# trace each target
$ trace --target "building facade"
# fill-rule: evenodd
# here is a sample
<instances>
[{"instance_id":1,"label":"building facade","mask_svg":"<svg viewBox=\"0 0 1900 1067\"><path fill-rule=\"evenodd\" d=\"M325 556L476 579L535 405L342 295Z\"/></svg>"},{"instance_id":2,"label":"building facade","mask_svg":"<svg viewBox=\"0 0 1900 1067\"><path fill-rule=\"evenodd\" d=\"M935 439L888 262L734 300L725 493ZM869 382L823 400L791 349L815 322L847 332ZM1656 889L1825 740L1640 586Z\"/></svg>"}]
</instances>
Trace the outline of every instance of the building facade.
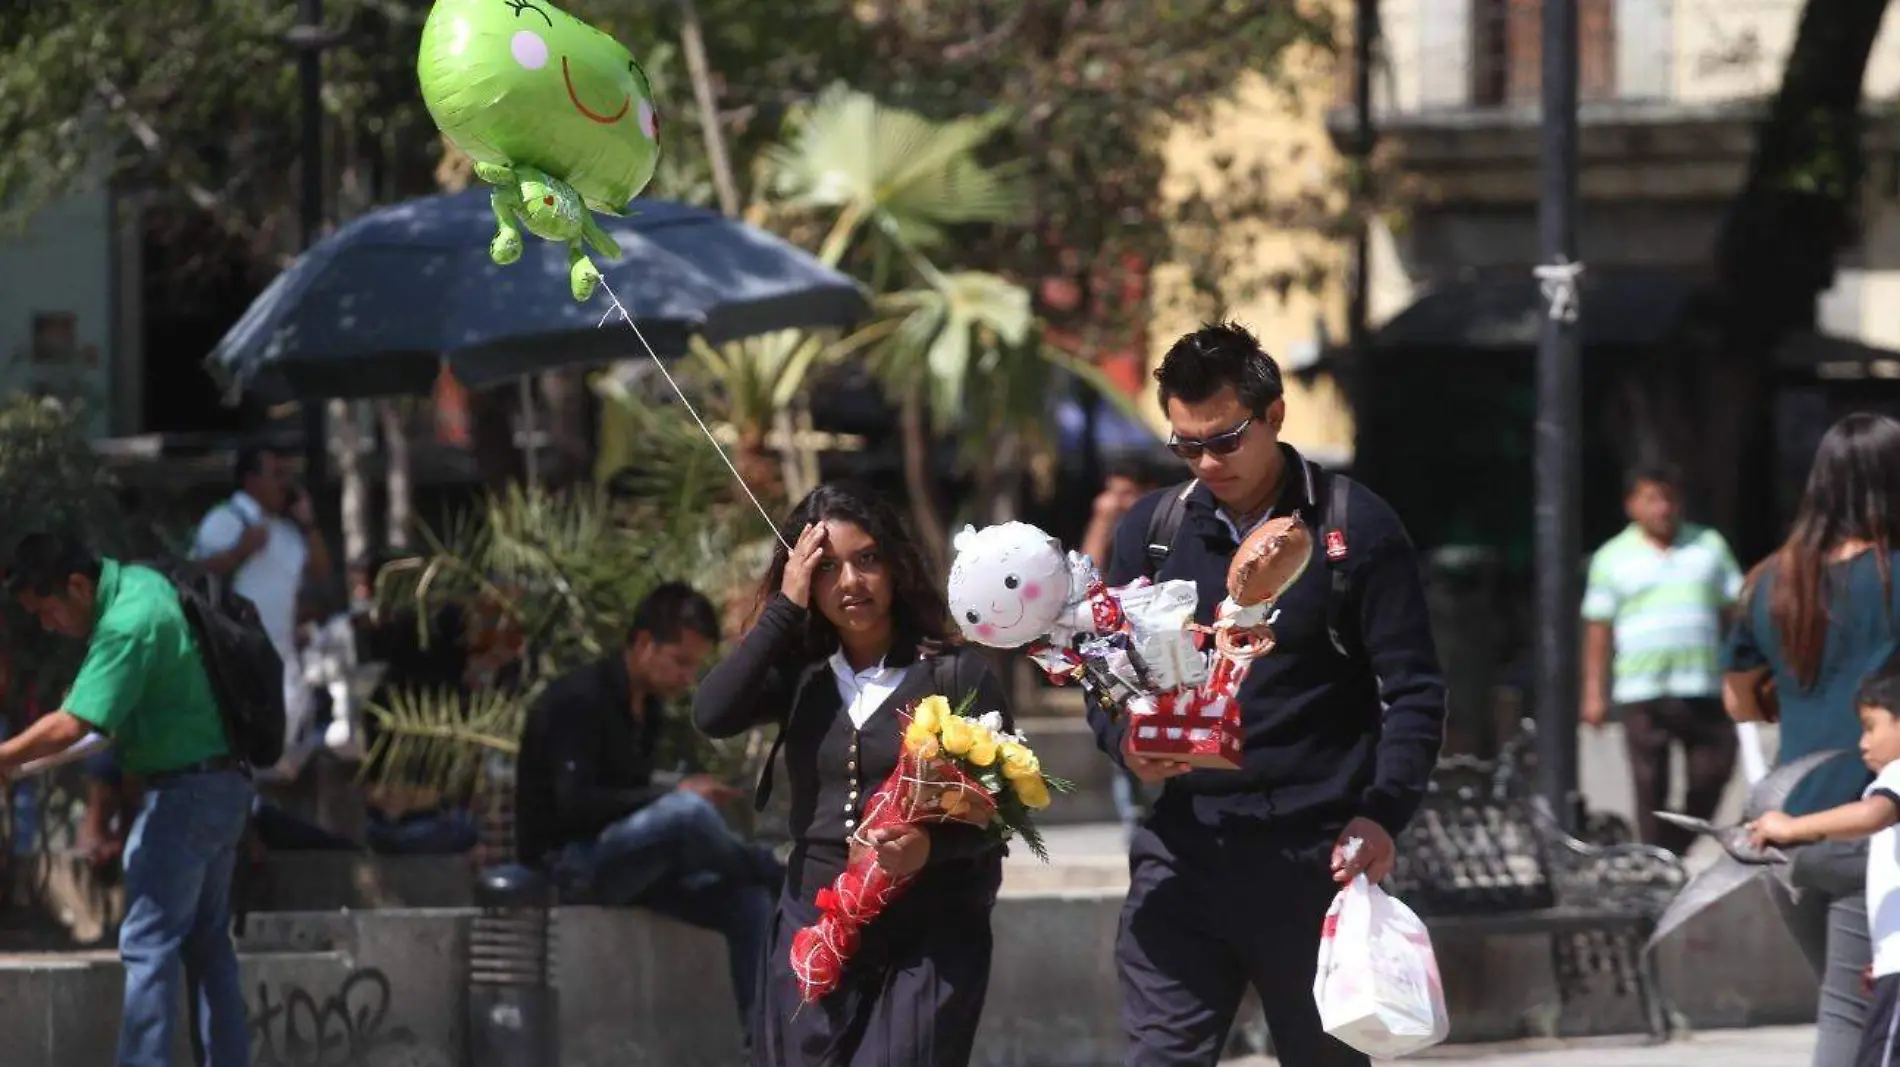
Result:
<instances>
[{"instance_id":1,"label":"building facade","mask_svg":"<svg viewBox=\"0 0 1900 1067\"><path fill-rule=\"evenodd\" d=\"M142 415L138 254L138 232L111 191L103 186L78 190L48 205L17 227L0 232L0 393L17 391L84 401L89 431L95 438L138 432Z\"/></svg>"}]
</instances>

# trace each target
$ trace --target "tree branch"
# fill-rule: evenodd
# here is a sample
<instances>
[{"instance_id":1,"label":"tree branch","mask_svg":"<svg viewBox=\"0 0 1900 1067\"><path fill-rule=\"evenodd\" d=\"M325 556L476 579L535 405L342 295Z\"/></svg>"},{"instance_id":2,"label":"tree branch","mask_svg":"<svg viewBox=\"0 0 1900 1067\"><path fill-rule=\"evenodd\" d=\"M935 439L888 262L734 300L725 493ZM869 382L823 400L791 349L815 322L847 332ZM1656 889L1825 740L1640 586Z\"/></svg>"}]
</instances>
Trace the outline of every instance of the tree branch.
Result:
<instances>
[{"instance_id":1,"label":"tree branch","mask_svg":"<svg viewBox=\"0 0 1900 1067\"><path fill-rule=\"evenodd\" d=\"M95 78L95 89L98 96L128 129L151 157L164 161L164 169L199 208L207 212L214 212L219 205L219 198L201 185L185 175L167 153L164 139L144 117L134 110L121 90L105 78Z\"/></svg>"}]
</instances>

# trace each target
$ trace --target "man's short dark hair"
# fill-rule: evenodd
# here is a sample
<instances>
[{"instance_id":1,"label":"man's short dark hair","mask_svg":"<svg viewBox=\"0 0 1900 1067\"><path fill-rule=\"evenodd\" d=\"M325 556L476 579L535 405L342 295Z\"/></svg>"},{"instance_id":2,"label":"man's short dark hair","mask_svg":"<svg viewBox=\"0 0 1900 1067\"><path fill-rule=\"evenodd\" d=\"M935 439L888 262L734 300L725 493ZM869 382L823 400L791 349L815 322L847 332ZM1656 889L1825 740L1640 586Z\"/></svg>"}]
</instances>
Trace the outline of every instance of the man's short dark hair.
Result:
<instances>
[{"instance_id":1,"label":"man's short dark hair","mask_svg":"<svg viewBox=\"0 0 1900 1067\"><path fill-rule=\"evenodd\" d=\"M1879 668L1862 680L1856 695L1856 706L1877 708L1890 715L1900 714L1900 655L1895 655Z\"/></svg>"},{"instance_id":2,"label":"man's short dark hair","mask_svg":"<svg viewBox=\"0 0 1900 1067\"><path fill-rule=\"evenodd\" d=\"M7 591L16 596L25 593L43 597L64 592L71 576L78 573L97 583L101 572L101 557L79 538L56 532L36 532L26 536L15 546L8 564L6 583Z\"/></svg>"},{"instance_id":3,"label":"man's short dark hair","mask_svg":"<svg viewBox=\"0 0 1900 1067\"><path fill-rule=\"evenodd\" d=\"M636 607L628 634L629 646L642 633L649 635L658 644L672 644L679 642L689 630L716 644L721 637L718 613L710 600L685 582L669 582L657 586Z\"/></svg>"},{"instance_id":4,"label":"man's short dark hair","mask_svg":"<svg viewBox=\"0 0 1900 1067\"><path fill-rule=\"evenodd\" d=\"M1679 470L1672 465L1664 463L1647 463L1634 466L1626 472L1624 487L1625 495L1633 494L1642 484L1653 484L1671 490L1679 490L1681 486L1681 476Z\"/></svg>"},{"instance_id":5,"label":"man's short dark hair","mask_svg":"<svg viewBox=\"0 0 1900 1067\"><path fill-rule=\"evenodd\" d=\"M1257 418L1265 414L1267 408L1284 394L1280 368L1249 330L1233 322L1210 323L1176 341L1154 373L1164 410L1172 398L1191 404L1205 402L1225 387L1232 387L1244 407Z\"/></svg>"},{"instance_id":6,"label":"man's short dark hair","mask_svg":"<svg viewBox=\"0 0 1900 1067\"><path fill-rule=\"evenodd\" d=\"M269 443L252 443L240 447L236 454L233 469L233 479L235 487L241 490L249 477L262 471L265 456L284 458L289 455L286 450Z\"/></svg>"}]
</instances>

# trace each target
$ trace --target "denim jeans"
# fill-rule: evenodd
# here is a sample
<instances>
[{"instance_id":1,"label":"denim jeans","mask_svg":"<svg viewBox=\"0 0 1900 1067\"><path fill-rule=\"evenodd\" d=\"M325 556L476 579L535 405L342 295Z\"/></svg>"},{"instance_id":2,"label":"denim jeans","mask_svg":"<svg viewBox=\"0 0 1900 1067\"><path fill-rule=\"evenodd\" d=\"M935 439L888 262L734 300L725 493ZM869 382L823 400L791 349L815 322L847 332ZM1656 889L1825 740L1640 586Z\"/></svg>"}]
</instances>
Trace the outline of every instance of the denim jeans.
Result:
<instances>
[{"instance_id":1,"label":"denim jeans","mask_svg":"<svg viewBox=\"0 0 1900 1067\"><path fill-rule=\"evenodd\" d=\"M471 851L478 843L479 831L474 818L465 811L455 809L391 819L371 811L366 832L367 843L373 852L392 855L459 855Z\"/></svg>"},{"instance_id":2,"label":"denim jeans","mask_svg":"<svg viewBox=\"0 0 1900 1067\"><path fill-rule=\"evenodd\" d=\"M740 839L711 803L693 792L675 791L607 827L594 841L568 845L556 860L556 878L565 891L581 891L600 904L643 907L698 927L722 933L728 944L729 968L742 1023L749 1022L765 940L784 870L766 849Z\"/></svg>"},{"instance_id":3,"label":"denim jeans","mask_svg":"<svg viewBox=\"0 0 1900 1067\"><path fill-rule=\"evenodd\" d=\"M1835 897L1812 889L1791 893L1778 879L1770 878L1770 894L1796 942L1810 962L1818 981L1814 1067L1835 1067L1854 1063L1868 1011L1868 998L1862 991L1862 972L1872 958L1864 891L1856 890Z\"/></svg>"},{"instance_id":4,"label":"denim jeans","mask_svg":"<svg viewBox=\"0 0 1900 1067\"><path fill-rule=\"evenodd\" d=\"M237 850L251 805L249 780L235 770L187 775L148 787L127 842L124 880L126 911L119 935L125 974L124 1002L117 1067L169 1067L178 1034L177 1008L188 993L209 1067L247 1067L250 1041L235 949L230 932L230 892Z\"/></svg>"}]
</instances>

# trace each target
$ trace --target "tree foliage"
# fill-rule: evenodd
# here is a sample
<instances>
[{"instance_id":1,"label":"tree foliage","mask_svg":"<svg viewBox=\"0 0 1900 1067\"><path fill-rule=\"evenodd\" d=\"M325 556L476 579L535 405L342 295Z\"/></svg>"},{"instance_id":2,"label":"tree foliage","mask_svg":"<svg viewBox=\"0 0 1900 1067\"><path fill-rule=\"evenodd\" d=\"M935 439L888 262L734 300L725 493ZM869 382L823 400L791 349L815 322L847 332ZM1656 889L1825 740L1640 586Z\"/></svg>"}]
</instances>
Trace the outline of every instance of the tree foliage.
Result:
<instances>
[{"instance_id":1,"label":"tree foliage","mask_svg":"<svg viewBox=\"0 0 1900 1067\"><path fill-rule=\"evenodd\" d=\"M1778 89L1759 124L1746 178L1725 215L1709 280L1687 305L1673 344L1639 375L1637 390L1643 398L1632 427L1636 459L1681 459L1704 514L1738 534L1745 552L1764 552L1780 536L1773 523L1774 493L1758 491L1761 473L1773 469L1773 418L1770 381L1776 349L1789 335L1816 327L1816 298L1834 283L1838 254L1854 235L1864 189L1865 79L1889 0L1805 0Z\"/></svg>"},{"instance_id":2,"label":"tree foliage","mask_svg":"<svg viewBox=\"0 0 1900 1067\"><path fill-rule=\"evenodd\" d=\"M0 402L0 551L10 552L17 540L32 532L59 531L83 537L99 553L121 559L142 559L175 547L158 527L133 514L125 505L117 482L87 442L83 406L13 393ZM1 685L10 708L24 708L29 697L41 709L58 700L71 680L83 650L81 643L47 634L8 597L3 612L9 662Z\"/></svg>"},{"instance_id":3,"label":"tree foliage","mask_svg":"<svg viewBox=\"0 0 1900 1067\"><path fill-rule=\"evenodd\" d=\"M1139 318L1099 282L1106 263L1143 269L1170 254L1169 206L1162 194L1161 134L1171 121L1206 121L1246 74L1289 85L1311 73L1308 46L1330 47L1334 26L1329 4L1259 4L1230 0L962 0L958 2L697 0L726 134L754 193L759 191L764 148L778 139L786 114L839 81L938 119L1003 112L1010 123L990 152L1026 161L1035 228L959 233L960 266L996 271L1033 288L1043 279L1081 280L1090 299L1058 308L1039 298L1037 311L1055 322ZM0 144L0 212L18 216L88 175L116 177L210 213L269 261L293 248L299 120L290 0L75 0L10 6L0 17ZM434 187L442 148L415 89L414 54L428 4L422 0L326 0L325 105L333 218ZM647 65L668 116L659 194L703 202L712 195L679 52L679 5L578 0L563 6L628 42ZM1277 211L1254 174L1225 182L1227 203L1255 203L1261 216ZM1114 341L1099 325L1089 336Z\"/></svg>"},{"instance_id":4,"label":"tree foliage","mask_svg":"<svg viewBox=\"0 0 1900 1067\"><path fill-rule=\"evenodd\" d=\"M988 150L996 159L1021 159L1030 196L1030 229L959 233L959 265L1001 273L1032 289L1038 314L1059 329L1085 323L1097 349L1119 346L1147 312L1120 299L1119 270L1143 271L1178 253L1174 223L1218 209L1225 223L1245 219L1311 226L1338 215L1337 206L1283 201L1268 188L1268 169L1240 168L1225 174L1217 209L1205 197L1172 201L1163 188L1162 136L1173 123L1207 124L1248 75L1287 90L1308 85L1337 33L1332 4L1258 4L1227 0L962 0L957 3L825 3L774 7L745 0L701 0L713 68L725 74L720 103L742 136L768 138L786 108L836 77L877 98L940 119L1001 112L1010 118ZM1044 298L1043 282L1070 283L1083 299L1058 303ZM751 77L762 66L761 39L775 55L779 79ZM817 46L807 59L781 50L780 43ZM830 35L809 33L812 22L833 28Z\"/></svg>"},{"instance_id":5,"label":"tree foliage","mask_svg":"<svg viewBox=\"0 0 1900 1067\"><path fill-rule=\"evenodd\" d=\"M622 651L634 608L651 589L668 580L688 580L717 601L729 601L732 591L757 569L745 543L760 535L756 514L732 501L725 472L681 412L640 406L639 432L626 448L640 459L609 481L610 489L581 488L555 493L517 488L496 495L437 530L423 531L424 552L387 568L377 591L382 610L414 616L425 627L447 606L456 609L475 654L508 663L509 679L465 695L436 690L398 690L370 710L379 727L368 765L378 782L453 791L470 783L488 754L512 756L526 710L545 684L566 671ZM717 746L701 740L681 717L674 718L666 739L670 758L705 764L743 762L748 746Z\"/></svg>"}]
</instances>

